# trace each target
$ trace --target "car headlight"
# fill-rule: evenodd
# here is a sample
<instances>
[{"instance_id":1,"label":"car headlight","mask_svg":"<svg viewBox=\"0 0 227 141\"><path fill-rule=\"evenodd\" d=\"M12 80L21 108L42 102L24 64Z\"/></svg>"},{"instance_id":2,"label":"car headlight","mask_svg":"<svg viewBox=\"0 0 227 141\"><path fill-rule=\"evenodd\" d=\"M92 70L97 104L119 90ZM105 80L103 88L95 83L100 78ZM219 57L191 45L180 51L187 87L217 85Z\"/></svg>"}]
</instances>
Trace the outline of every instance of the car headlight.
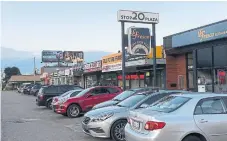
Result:
<instances>
[{"instance_id":1,"label":"car headlight","mask_svg":"<svg viewBox=\"0 0 227 141\"><path fill-rule=\"evenodd\" d=\"M59 102L61 104L65 103L67 100L67 98L62 98L64 99L60 99Z\"/></svg>"},{"instance_id":2,"label":"car headlight","mask_svg":"<svg viewBox=\"0 0 227 141\"><path fill-rule=\"evenodd\" d=\"M105 113L98 116L92 119L91 122L98 122L103 121L113 116L115 114L112 112L110 113Z\"/></svg>"}]
</instances>

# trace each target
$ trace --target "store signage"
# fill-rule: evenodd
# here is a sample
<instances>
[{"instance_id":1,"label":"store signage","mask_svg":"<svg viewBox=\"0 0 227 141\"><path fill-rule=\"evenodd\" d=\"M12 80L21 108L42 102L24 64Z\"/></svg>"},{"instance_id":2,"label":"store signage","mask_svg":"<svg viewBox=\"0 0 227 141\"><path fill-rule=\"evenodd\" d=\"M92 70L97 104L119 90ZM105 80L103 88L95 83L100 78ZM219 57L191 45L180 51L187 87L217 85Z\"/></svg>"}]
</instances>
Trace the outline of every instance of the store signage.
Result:
<instances>
[{"instance_id":1,"label":"store signage","mask_svg":"<svg viewBox=\"0 0 227 141\"><path fill-rule=\"evenodd\" d=\"M209 41L217 39L226 38L227 36L227 20L226 20L213 24L192 30L180 33L172 36L172 42L171 40L172 46L173 47L180 47L193 44L199 43L207 41Z\"/></svg>"},{"instance_id":2,"label":"store signage","mask_svg":"<svg viewBox=\"0 0 227 141\"><path fill-rule=\"evenodd\" d=\"M115 53L117 54L113 54L106 56L102 57L102 72L106 72L115 71L122 70L122 54L120 53Z\"/></svg>"},{"instance_id":3,"label":"store signage","mask_svg":"<svg viewBox=\"0 0 227 141\"><path fill-rule=\"evenodd\" d=\"M149 24L155 23L155 24L159 23L159 15L158 13L144 12L137 11L123 10L119 10L118 13L118 21L123 22L128 22L143 23L151 23Z\"/></svg>"},{"instance_id":4,"label":"store signage","mask_svg":"<svg viewBox=\"0 0 227 141\"><path fill-rule=\"evenodd\" d=\"M42 62L46 62L44 63L49 62L61 62L63 59L63 52L61 51L55 51L47 50L43 50L42 53Z\"/></svg>"},{"instance_id":5,"label":"store signage","mask_svg":"<svg viewBox=\"0 0 227 141\"><path fill-rule=\"evenodd\" d=\"M146 64L146 60L144 59L140 59L142 60L138 60L126 62L126 65L125 63L126 67L133 66L138 66L145 65Z\"/></svg>"},{"instance_id":6,"label":"store signage","mask_svg":"<svg viewBox=\"0 0 227 141\"><path fill-rule=\"evenodd\" d=\"M84 64L83 62L76 62L78 63L74 64L73 69L76 70L83 70Z\"/></svg>"},{"instance_id":7,"label":"store signage","mask_svg":"<svg viewBox=\"0 0 227 141\"><path fill-rule=\"evenodd\" d=\"M129 54L134 55L145 55L143 56L149 55L151 46L151 40L150 29L148 28L142 28L134 27L130 27L128 30L128 50L127 50Z\"/></svg>"},{"instance_id":8,"label":"store signage","mask_svg":"<svg viewBox=\"0 0 227 141\"><path fill-rule=\"evenodd\" d=\"M226 31L213 32L207 33L206 30L202 29L201 28L198 32L198 38L200 38L200 41L207 40L217 37L225 35L227 35L227 28Z\"/></svg>"},{"instance_id":9,"label":"store signage","mask_svg":"<svg viewBox=\"0 0 227 141\"><path fill-rule=\"evenodd\" d=\"M140 79L143 80L144 79L144 75L126 75L125 79L126 77L126 80L136 80ZM122 75L120 75L116 78L118 78L118 80L122 80Z\"/></svg>"},{"instance_id":10,"label":"store signage","mask_svg":"<svg viewBox=\"0 0 227 141\"><path fill-rule=\"evenodd\" d=\"M65 62L76 63L85 61L84 60L84 53L81 51L64 51L63 55L64 61Z\"/></svg>"},{"instance_id":11,"label":"store signage","mask_svg":"<svg viewBox=\"0 0 227 141\"><path fill-rule=\"evenodd\" d=\"M101 60L99 61L97 61L85 64L84 67L84 72L90 72L101 71L102 69L102 64L101 66L102 62Z\"/></svg>"}]
</instances>

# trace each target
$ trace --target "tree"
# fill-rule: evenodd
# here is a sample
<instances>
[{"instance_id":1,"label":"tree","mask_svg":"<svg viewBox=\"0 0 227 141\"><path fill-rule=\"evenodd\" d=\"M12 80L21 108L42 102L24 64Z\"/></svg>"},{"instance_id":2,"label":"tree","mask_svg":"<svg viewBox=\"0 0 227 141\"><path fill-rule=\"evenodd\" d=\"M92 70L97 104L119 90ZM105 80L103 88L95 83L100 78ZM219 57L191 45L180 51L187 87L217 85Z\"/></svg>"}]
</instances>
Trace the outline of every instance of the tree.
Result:
<instances>
[{"instance_id":1,"label":"tree","mask_svg":"<svg viewBox=\"0 0 227 141\"><path fill-rule=\"evenodd\" d=\"M11 77L13 75L21 75L19 68L18 68L14 66L15 67L8 67L4 69L5 76L4 81L7 82L8 82L8 81Z\"/></svg>"}]
</instances>

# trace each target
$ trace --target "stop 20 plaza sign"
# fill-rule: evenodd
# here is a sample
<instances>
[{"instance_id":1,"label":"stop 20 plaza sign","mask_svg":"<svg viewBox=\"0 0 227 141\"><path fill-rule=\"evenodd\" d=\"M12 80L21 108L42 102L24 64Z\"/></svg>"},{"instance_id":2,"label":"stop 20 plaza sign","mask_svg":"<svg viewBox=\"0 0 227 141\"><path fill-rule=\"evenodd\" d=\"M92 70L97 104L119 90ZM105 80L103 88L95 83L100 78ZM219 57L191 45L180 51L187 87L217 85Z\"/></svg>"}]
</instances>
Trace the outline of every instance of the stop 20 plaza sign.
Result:
<instances>
[{"instance_id":1,"label":"stop 20 plaza sign","mask_svg":"<svg viewBox=\"0 0 227 141\"><path fill-rule=\"evenodd\" d=\"M135 11L123 10L119 10L118 13L118 21L123 22L129 22L142 23L155 24L159 23L159 14L157 13L145 12Z\"/></svg>"}]
</instances>

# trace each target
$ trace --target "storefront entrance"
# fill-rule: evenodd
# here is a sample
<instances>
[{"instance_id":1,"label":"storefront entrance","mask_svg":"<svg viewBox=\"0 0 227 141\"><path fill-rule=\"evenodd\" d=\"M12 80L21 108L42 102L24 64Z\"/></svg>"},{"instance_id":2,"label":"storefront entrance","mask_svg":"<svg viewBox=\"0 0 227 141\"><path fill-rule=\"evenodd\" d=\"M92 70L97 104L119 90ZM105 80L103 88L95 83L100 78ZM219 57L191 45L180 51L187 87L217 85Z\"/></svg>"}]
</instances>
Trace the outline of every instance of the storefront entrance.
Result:
<instances>
[{"instance_id":1,"label":"storefront entrance","mask_svg":"<svg viewBox=\"0 0 227 141\"><path fill-rule=\"evenodd\" d=\"M227 93L227 55L227 44L218 44L220 45L216 45L209 47L201 49L197 49L192 52L187 54L188 73L187 77L189 90L190 89L195 89L196 91L203 92Z\"/></svg>"}]
</instances>

